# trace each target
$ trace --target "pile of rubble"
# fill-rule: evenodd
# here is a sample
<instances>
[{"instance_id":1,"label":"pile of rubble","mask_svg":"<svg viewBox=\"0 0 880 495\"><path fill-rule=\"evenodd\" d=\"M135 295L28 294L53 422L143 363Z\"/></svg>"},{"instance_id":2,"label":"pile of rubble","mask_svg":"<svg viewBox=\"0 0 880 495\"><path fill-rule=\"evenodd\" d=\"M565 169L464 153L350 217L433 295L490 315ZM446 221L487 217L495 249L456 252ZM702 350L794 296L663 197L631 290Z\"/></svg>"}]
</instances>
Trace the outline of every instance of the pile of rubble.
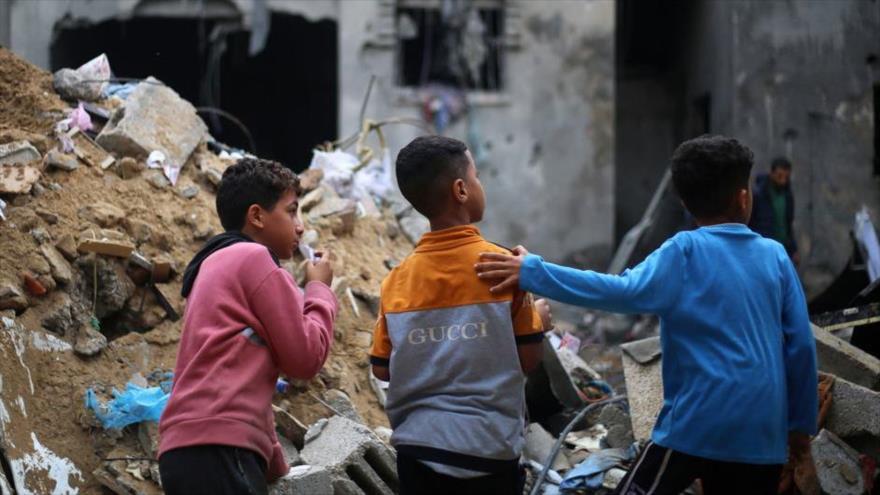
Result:
<instances>
[{"instance_id":1,"label":"pile of rubble","mask_svg":"<svg viewBox=\"0 0 880 495\"><path fill-rule=\"evenodd\" d=\"M161 494L155 460L157 434L155 421L139 421L122 428L108 428L100 408L86 408L86 396L102 408L127 388L150 390L167 389L179 339L184 302L179 295L183 268L206 239L222 230L214 212L215 190L223 171L243 154L214 141L191 104L154 78L126 85L98 84L82 73L63 71L54 78L0 47L0 96L6 103L0 120L0 414L0 493L76 493ZM374 432L374 428L387 439L387 420L368 376L368 352L378 304L379 281L413 248L409 237L421 235L400 226L410 213L393 210L378 201L369 205L343 197L322 181L323 171L313 169L302 176L307 195L301 200L309 244L330 248L336 279L332 285L340 301L335 343L327 363L316 379L280 388L275 401L277 422L292 463L312 466L298 469L274 490L286 494L295 483L314 482L318 487L305 493L322 493L328 489L375 492L380 484L394 489L393 453ZM302 255L285 266L302 281ZM102 70L107 59L100 57L84 70Z\"/></svg>"}]
</instances>

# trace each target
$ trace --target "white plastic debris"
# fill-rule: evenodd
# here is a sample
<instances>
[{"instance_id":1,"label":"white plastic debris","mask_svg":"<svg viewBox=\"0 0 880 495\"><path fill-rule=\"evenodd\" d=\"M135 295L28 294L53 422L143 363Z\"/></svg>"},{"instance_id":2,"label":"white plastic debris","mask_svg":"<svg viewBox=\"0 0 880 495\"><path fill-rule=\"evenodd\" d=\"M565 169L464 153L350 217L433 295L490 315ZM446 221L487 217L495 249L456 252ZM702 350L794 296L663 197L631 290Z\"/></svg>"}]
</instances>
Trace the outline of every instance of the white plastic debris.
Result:
<instances>
[{"instance_id":1,"label":"white plastic debris","mask_svg":"<svg viewBox=\"0 0 880 495\"><path fill-rule=\"evenodd\" d=\"M7 205L1 198L0 201L0 220L4 221L6 220L5 211Z\"/></svg>"},{"instance_id":2,"label":"white plastic debris","mask_svg":"<svg viewBox=\"0 0 880 495\"><path fill-rule=\"evenodd\" d=\"M154 150L148 155L147 162L148 169L162 169L164 174L174 187L179 177L181 168L179 164L174 163L166 157L165 153L159 150Z\"/></svg>"}]
</instances>

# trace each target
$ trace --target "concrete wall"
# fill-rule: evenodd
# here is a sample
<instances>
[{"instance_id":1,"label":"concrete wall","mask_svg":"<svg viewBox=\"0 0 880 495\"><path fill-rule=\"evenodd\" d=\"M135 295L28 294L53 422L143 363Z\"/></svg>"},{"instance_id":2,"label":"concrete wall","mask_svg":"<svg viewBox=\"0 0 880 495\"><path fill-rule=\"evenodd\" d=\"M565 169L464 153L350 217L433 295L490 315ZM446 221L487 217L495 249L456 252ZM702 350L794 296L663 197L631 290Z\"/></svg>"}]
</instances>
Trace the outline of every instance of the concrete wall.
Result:
<instances>
[{"instance_id":1,"label":"concrete wall","mask_svg":"<svg viewBox=\"0 0 880 495\"><path fill-rule=\"evenodd\" d=\"M712 94L712 131L737 136L756 152L756 173L766 172L773 157L786 155L794 164L793 180L796 208L795 228L802 259L801 273L809 296L819 294L844 268L853 250L849 234L855 213L864 204L868 206L876 223L880 224L880 189L873 173L873 116L872 85L880 81L880 74L866 63L867 57L880 51L880 3L857 0L775 1L748 1L728 2L697 2L690 22L682 65L685 71L685 101L707 91Z\"/></svg>"},{"instance_id":2,"label":"concrete wall","mask_svg":"<svg viewBox=\"0 0 880 495\"><path fill-rule=\"evenodd\" d=\"M842 271L852 250L849 234L855 213L864 203L870 207L874 221L880 225L880 189L873 171L874 143L872 85L880 81L880 74L866 64L867 56L880 52L880 3L857 0L829 0L805 2L746 2L738 4L733 13L734 42L737 47L735 67L736 98L733 125L736 131L755 151L759 168L766 169L774 156L785 155L794 163L797 237L801 244L804 280L810 290L825 286Z\"/></svg>"},{"instance_id":3,"label":"concrete wall","mask_svg":"<svg viewBox=\"0 0 880 495\"><path fill-rule=\"evenodd\" d=\"M469 143L479 148L481 177L489 200L482 228L485 235L499 243L511 245L520 243L550 258L561 259L576 251L588 253L585 263L603 266L611 250L614 220L614 177L613 156L614 94L613 64L614 4L612 0L509 1L521 17L521 46L508 50L504 60L504 89L501 94L474 98L471 133L479 137ZM389 22L380 2L341 2L340 7L340 125L343 136L355 131L363 95L371 73L379 76L366 113L370 117L419 116L420 110L394 83L394 48L374 42ZM399 126L387 131L391 147L396 150L420 133L417 129ZM463 121L450 128L446 134L464 139L469 135L467 124Z\"/></svg>"}]
</instances>

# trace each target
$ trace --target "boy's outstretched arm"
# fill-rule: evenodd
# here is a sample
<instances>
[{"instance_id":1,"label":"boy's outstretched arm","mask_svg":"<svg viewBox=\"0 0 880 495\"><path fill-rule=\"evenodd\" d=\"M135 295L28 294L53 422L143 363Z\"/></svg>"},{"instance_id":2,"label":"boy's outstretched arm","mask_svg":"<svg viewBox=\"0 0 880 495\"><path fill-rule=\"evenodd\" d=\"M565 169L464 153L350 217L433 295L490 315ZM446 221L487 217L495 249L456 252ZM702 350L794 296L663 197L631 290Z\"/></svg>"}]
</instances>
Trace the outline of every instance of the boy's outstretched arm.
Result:
<instances>
[{"instance_id":1,"label":"boy's outstretched arm","mask_svg":"<svg viewBox=\"0 0 880 495\"><path fill-rule=\"evenodd\" d=\"M810 323L803 290L794 268L787 256L783 261L783 286L784 292L782 322L784 342L784 359L787 383L789 432L805 435L815 435L817 430L818 402L818 375L815 342Z\"/></svg>"},{"instance_id":2,"label":"boy's outstretched arm","mask_svg":"<svg viewBox=\"0 0 880 495\"><path fill-rule=\"evenodd\" d=\"M494 292L517 286L524 290L562 302L614 312L629 313L656 313L672 306L677 298L682 286L684 257L681 248L670 239L638 266L619 275L604 274L565 267L546 262L540 257L520 252L513 256L493 253L484 253L475 268L482 279L500 282L490 289Z\"/></svg>"}]
</instances>

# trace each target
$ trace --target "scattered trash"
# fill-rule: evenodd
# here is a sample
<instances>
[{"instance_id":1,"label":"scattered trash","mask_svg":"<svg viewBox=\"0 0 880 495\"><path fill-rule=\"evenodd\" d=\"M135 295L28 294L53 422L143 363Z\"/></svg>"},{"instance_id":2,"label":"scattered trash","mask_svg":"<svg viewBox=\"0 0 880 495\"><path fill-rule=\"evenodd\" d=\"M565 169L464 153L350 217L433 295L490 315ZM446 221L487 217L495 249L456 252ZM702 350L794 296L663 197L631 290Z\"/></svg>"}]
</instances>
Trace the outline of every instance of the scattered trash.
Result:
<instances>
[{"instance_id":1,"label":"scattered trash","mask_svg":"<svg viewBox=\"0 0 880 495\"><path fill-rule=\"evenodd\" d=\"M170 161L162 151L154 150L149 155L146 162L149 169L162 169L165 176L170 181L172 186L176 185L176 183L179 177L181 166Z\"/></svg>"},{"instance_id":2,"label":"scattered trash","mask_svg":"<svg viewBox=\"0 0 880 495\"><path fill-rule=\"evenodd\" d=\"M106 99L114 96L124 100L128 98L131 93L137 88L139 82L129 82L120 84L110 82L112 83L107 84L103 91L103 95Z\"/></svg>"},{"instance_id":3,"label":"scattered trash","mask_svg":"<svg viewBox=\"0 0 880 495\"><path fill-rule=\"evenodd\" d=\"M93 411L105 429L119 429L129 425L146 421L158 421L167 403L170 396L159 387L144 388L128 382L124 391L120 392L114 389L112 393L115 398L106 404L100 404L92 388L86 389L85 404L87 408Z\"/></svg>"},{"instance_id":4,"label":"scattered trash","mask_svg":"<svg viewBox=\"0 0 880 495\"><path fill-rule=\"evenodd\" d=\"M635 458L636 454L635 446L625 449L620 448L603 450L593 454L566 474L560 485L560 492L565 493L579 493L579 490L597 490L603 487L606 474L611 469Z\"/></svg>"}]
</instances>

